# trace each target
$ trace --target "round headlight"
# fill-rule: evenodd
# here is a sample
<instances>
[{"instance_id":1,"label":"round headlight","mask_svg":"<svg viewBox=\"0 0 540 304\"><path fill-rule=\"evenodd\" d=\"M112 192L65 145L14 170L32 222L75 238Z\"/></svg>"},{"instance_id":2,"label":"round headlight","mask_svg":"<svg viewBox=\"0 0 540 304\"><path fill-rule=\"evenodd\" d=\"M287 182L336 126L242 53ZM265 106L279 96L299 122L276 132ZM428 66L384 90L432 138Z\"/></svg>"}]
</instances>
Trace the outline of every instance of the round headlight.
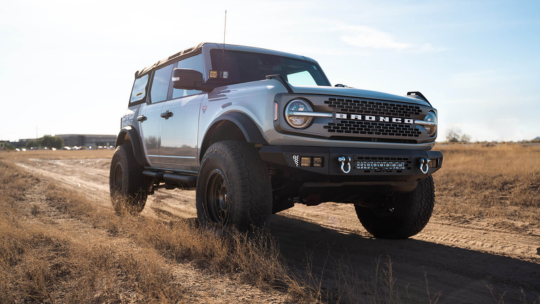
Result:
<instances>
[{"instance_id":1,"label":"round headlight","mask_svg":"<svg viewBox=\"0 0 540 304\"><path fill-rule=\"evenodd\" d=\"M312 121L314 117L307 116L293 115L297 112L312 112L312 109L308 102L298 99L290 101L285 110L285 116L287 121L293 128L297 128L299 129L307 127Z\"/></svg>"},{"instance_id":2,"label":"round headlight","mask_svg":"<svg viewBox=\"0 0 540 304\"><path fill-rule=\"evenodd\" d=\"M434 136L437 130L437 119L436 114L432 111L430 111L426 116L424 119L424 121L429 122L434 124L432 125L427 126L429 125L424 126L427 131L429 136Z\"/></svg>"}]
</instances>

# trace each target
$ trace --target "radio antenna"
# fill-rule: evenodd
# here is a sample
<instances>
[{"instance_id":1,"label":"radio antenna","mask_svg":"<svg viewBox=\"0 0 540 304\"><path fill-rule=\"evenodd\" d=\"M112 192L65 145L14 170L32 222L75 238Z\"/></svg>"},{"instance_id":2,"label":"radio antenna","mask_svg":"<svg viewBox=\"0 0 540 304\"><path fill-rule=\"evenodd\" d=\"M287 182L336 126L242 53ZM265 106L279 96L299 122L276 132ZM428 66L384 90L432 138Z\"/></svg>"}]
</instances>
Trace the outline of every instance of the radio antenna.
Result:
<instances>
[{"instance_id":1,"label":"radio antenna","mask_svg":"<svg viewBox=\"0 0 540 304\"><path fill-rule=\"evenodd\" d=\"M227 10L225 10L224 28L224 40L223 44L222 61L221 78L222 80L224 75L224 70L225 54L225 50L226 32L226 28L227 14Z\"/></svg>"}]
</instances>

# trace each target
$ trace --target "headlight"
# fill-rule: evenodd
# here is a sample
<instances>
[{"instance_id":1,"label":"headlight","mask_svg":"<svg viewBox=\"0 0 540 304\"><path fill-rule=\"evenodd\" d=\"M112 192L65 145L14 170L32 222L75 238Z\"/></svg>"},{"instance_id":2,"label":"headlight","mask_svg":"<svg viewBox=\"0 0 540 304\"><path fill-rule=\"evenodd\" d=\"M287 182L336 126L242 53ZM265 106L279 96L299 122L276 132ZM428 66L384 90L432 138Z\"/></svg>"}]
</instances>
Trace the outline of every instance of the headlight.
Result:
<instances>
[{"instance_id":1,"label":"headlight","mask_svg":"<svg viewBox=\"0 0 540 304\"><path fill-rule=\"evenodd\" d=\"M429 136L434 136L437 130L437 118L434 112L432 111L430 111L426 116L424 119L425 122L428 122L432 124L428 124L424 125L424 126L427 131Z\"/></svg>"},{"instance_id":2,"label":"headlight","mask_svg":"<svg viewBox=\"0 0 540 304\"><path fill-rule=\"evenodd\" d=\"M309 126L313 119L313 117L305 116L293 115L297 112L311 112L313 111L311 107L308 102L298 99L290 101L285 110L285 116L288 123L294 128L300 129Z\"/></svg>"}]
</instances>

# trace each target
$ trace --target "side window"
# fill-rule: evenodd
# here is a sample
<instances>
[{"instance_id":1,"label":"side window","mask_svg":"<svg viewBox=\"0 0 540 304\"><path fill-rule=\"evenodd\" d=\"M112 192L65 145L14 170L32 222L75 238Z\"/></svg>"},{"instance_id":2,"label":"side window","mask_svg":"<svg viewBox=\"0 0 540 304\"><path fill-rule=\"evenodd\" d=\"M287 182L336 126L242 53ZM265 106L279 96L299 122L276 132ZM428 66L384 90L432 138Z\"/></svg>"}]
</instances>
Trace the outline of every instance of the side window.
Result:
<instances>
[{"instance_id":1,"label":"side window","mask_svg":"<svg viewBox=\"0 0 540 304\"><path fill-rule=\"evenodd\" d=\"M156 103L167 99L168 90L170 81L171 81L173 65L172 64L155 71L150 92L151 100L152 103Z\"/></svg>"},{"instance_id":2,"label":"side window","mask_svg":"<svg viewBox=\"0 0 540 304\"><path fill-rule=\"evenodd\" d=\"M130 103L134 103L135 102L140 101L146 97L146 89L148 82L148 74L136 79L134 83L131 95L130 102Z\"/></svg>"},{"instance_id":3,"label":"side window","mask_svg":"<svg viewBox=\"0 0 540 304\"><path fill-rule=\"evenodd\" d=\"M178 64L177 68L193 69L203 73L203 70L202 55L197 55L192 57L191 57L178 62ZM194 90L173 89L173 93L172 97L173 99L186 96L202 93L200 92L202 91Z\"/></svg>"},{"instance_id":4,"label":"side window","mask_svg":"<svg viewBox=\"0 0 540 304\"><path fill-rule=\"evenodd\" d=\"M307 71L300 71L302 72L298 72L291 74L287 74L287 79L290 84L294 86L317 86L317 84L312 75Z\"/></svg>"}]
</instances>

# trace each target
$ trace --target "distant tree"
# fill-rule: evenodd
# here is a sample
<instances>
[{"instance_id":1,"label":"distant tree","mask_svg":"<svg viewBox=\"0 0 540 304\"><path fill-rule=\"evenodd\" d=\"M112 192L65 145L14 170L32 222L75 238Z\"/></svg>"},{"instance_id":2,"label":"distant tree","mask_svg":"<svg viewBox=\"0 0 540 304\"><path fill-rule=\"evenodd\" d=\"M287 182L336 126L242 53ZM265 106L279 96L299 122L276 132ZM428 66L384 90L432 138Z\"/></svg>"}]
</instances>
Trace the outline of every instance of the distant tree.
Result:
<instances>
[{"instance_id":1,"label":"distant tree","mask_svg":"<svg viewBox=\"0 0 540 304\"><path fill-rule=\"evenodd\" d=\"M16 147L11 144L6 142L2 142L4 143L0 143L0 150L14 150L15 148Z\"/></svg>"},{"instance_id":2,"label":"distant tree","mask_svg":"<svg viewBox=\"0 0 540 304\"><path fill-rule=\"evenodd\" d=\"M26 148L38 147L36 146L38 146L35 140L29 140L26 144Z\"/></svg>"},{"instance_id":3,"label":"distant tree","mask_svg":"<svg viewBox=\"0 0 540 304\"><path fill-rule=\"evenodd\" d=\"M446 137L448 142L453 143L469 143L471 140L471 136L467 134L462 133L460 129L450 128L452 129L447 130Z\"/></svg>"},{"instance_id":4,"label":"distant tree","mask_svg":"<svg viewBox=\"0 0 540 304\"><path fill-rule=\"evenodd\" d=\"M461 138L460 142L465 143L469 143L471 141L471 137L467 134L463 134L461 137Z\"/></svg>"},{"instance_id":5,"label":"distant tree","mask_svg":"<svg viewBox=\"0 0 540 304\"><path fill-rule=\"evenodd\" d=\"M46 135L44 136L38 140L41 147L54 148L60 149L64 146L62 138L53 136Z\"/></svg>"},{"instance_id":6,"label":"distant tree","mask_svg":"<svg viewBox=\"0 0 540 304\"><path fill-rule=\"evenodd\" d=\"M448 142L456 143L460 141L461 137L461 130L452 128L447 130L446 137Z\"/></svg>"}]
</instances>

